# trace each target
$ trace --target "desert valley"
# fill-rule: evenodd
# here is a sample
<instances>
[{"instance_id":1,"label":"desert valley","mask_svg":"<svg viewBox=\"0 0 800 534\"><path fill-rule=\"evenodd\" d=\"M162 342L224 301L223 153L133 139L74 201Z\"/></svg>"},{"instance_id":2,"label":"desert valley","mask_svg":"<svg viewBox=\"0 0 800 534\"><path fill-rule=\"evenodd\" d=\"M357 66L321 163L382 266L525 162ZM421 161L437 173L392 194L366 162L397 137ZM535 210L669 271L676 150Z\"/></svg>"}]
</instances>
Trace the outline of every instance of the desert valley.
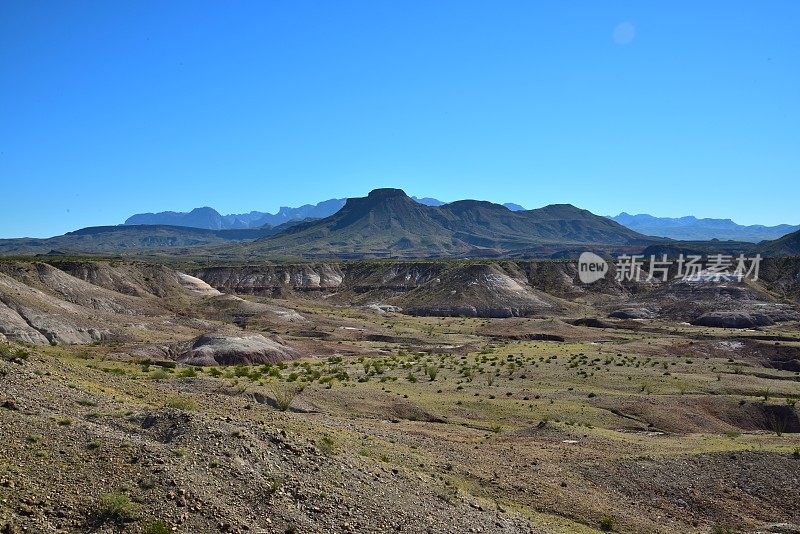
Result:
<instances>
[{"instance_id":1,"label":"desert valley","mask_svg":"<svg viewBox=\"0 0 800 534\"><path fill-rule=\"evenodd\" d=\"M0 534L800 534L800 31L800 2L595 2L355 0L192 2L4 0L0 4L0 290Z\"/></svg>"}]
</instances>

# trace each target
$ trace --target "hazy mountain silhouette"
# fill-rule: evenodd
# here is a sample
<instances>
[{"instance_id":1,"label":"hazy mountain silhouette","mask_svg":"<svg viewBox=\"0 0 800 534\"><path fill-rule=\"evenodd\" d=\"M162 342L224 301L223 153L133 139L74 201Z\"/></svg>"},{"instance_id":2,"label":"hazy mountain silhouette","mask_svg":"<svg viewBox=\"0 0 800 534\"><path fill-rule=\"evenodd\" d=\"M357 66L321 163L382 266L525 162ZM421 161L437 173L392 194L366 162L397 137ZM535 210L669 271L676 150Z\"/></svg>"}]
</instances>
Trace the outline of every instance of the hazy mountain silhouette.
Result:
<instances>
[{"instance_id":1,"label":"hazy mountain silhouette","mask_svg":"<svg viewBox=\"0 0 800 534\"><path fill-rule=\"evenodd\" d=\"M737 224L729 219L698 218L691 216L677 218L657 217L645 214L631 215L624 212L610 219L642 234L681 240L708 240L712 239L757 242L768 239L776 239L786 234L800 229L800 225L793 226L786 224L774 226L754 225L746 226Z\"/></svg>"}]
</instances>

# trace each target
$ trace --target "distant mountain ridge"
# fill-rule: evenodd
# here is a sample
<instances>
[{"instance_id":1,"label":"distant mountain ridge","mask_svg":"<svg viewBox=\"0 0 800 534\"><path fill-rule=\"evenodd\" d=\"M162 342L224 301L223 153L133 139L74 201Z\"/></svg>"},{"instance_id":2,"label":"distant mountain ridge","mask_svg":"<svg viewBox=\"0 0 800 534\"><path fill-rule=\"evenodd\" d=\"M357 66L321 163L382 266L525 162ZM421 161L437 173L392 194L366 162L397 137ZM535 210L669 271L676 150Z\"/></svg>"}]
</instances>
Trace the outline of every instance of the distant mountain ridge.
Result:
<instances>
[{"instance_id":1,"label":"distant mountain ridge","mask_svg":"<svg viewBox=\"0 0 800 534\"><path fill-rule=\"evenodd\" d=\"M232 229L252 229L266 227L274 227L292 221L301 221L307 219L321 219L332 215L338 211L345 205L346 198L325 200L316 204L308 204L297 207L281 207L276 214L254 211L243 214L222 215L214 209L209 207L196 208L188 212L179 212L169 211L154 213L146 213L134 214L125 221L123 225L157 225L180 226L215 230ZM437 199L428 197L410 197L415 201L426 206L440 206L446 203ZM513 211L525 210L522 206L512 203L508 203L503 205Z\"/></svg>"},{"instance_id":2,"label":"distant mountain ridge","mask_svg":"<svg viewBox=\"0 0 800 534\"><path fill-rule=\"evenodd\" d=\"M209 207L196 208L188 212L178 212L170 211L155 213L144 213L132 215L122 224L127 225L158 225L181 226L214 230L233 229L251 229L277 226L292 221L310 218L324 218L338 211L345 204L345 199L330 199L313 205L308 204L295 208L282 206L276 214L254 211L244 214L222 215L214 209Z\"/></svg>"},{"instance_id":3,"label":"distant mountain ridge","mask_svg":"<svg viewBox=\"0 0 800 534\"><path fill-rule=\"evenodd\" d=\"M688 216L676 218L658 217L646 214L631 215L624 212L609 218L633 230L646 235L665 237L678 240L709 240L714 239L725 240L744 241L756 243L765 240L773 240L800 229L800 225L792 225L784 224L775 226L753 225L747 226L738 224L729 219L697 218L693 216Z\"/></svg>"}]
</instances>

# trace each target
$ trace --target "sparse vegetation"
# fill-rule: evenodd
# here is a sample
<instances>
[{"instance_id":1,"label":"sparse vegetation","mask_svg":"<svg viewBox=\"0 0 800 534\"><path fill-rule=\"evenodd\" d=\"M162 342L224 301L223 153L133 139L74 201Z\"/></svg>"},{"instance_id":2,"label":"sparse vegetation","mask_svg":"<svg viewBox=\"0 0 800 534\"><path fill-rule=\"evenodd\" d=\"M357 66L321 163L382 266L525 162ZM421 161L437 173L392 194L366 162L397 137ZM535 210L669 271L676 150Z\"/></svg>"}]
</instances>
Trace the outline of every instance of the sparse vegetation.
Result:
<instances>
[{"instance_id":1,"label":"sparse vegetation","mask_svg":"<svg viewBox=\"0 0 800 534\"><path fill-rule=\"evenodd\" d=\"M99 499L56 495L60 483L72 483L86 494L96 486L103 492L105 529L160 534L218 514L209 529L239 528L240 506L268 506L276 511L273 529L283 530L301 502L303 525L324 514L334 528L347 522L351 531L374 526L362 511L384 508L411 530L418 514L437 527L479 526L483 532L537 530L540 517L505 512L520 506L519 493L534 484L552 504L546 520L563 521L567 532L578 498L605 504L580 527L622 532L637 519L643 530L656 529L666 509L658 503L643 508L618 499L621 481L645 500L659 484L691 484L711 503L720 489L709 480L738 480L744 511L755 504L788 513L787 462L800 461L794 434L798 382L793 372L760 364L743 333L709 332L660 320L647 323L614 322L614 329L566 325L573 317L496 319L419 317L342 305L348 288L325 297L246 295L253 310L296 307L304 321L285 321L270 311L247 316L248 335L258 331L291 347L303 347L301 358L265 364L198 367L130 356L188 333L195 325L226 321L238 301L220 298L169 301L180 320L174 329L140 315L134 320L156 326L135 342L37 348L22 366L3 358L0 367L11 375L0 392L0 414L12 422L8 461L0 460L0 485L13 511L25 489L101 517ZM243 492L234 505L215 494L216 484L224 491L232 475ZM707 527L718 517L695 507L693 494L682 496L696 512L691 519ZM82 469L60 471L52 488L34 476L71 463ZM563 342L534 337L549 330L568 332ZM180 506L178 516L149 504L156 500ZM676 530L692 531L691 523L673 513ZM346 516L336 505L343 491L349 495ZM777 324L774 335L795 336L790 326ZM750 478L737 477L746 461ZM189 305L203 307L200 321ZM499 503L486 511L484 498ZM478 488L489 481L491 496ZM396 496L419 495L413 502ZM581 485L589 475L597 484ZM408 291L387 298L408 298Z\"/></svg>"},{"instance_id":2,"label":"sparse vegetation","mask_svg":"<svg viewBox=\"0 0 800 534\"><path fill-rule=\"evenodd\" d=\"M27 360L30 355L30 351L21 347L14 347L8 344L0 343L0 360L3 360L16 363L21 363Z\"/></svg>"}]
</instances>

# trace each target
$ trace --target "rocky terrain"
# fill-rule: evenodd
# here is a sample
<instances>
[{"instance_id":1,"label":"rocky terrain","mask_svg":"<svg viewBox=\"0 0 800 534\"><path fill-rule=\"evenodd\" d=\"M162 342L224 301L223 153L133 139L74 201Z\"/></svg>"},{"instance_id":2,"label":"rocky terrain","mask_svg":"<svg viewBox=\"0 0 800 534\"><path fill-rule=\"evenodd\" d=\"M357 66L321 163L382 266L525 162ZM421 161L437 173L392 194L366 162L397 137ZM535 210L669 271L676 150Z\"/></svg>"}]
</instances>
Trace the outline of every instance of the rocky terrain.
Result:
<instances>
[{"instance_id":1,"label":"rocky terrain","mask_svg":"<svg viewBox=\"0 0 800 534\"><path fill-rule=\"evenodd\" d=\"M661 284L650 282L617 282L611 277L591 285L578 283L575 263L566 261L439 262L433 261L383 262L328 262L255 266L225 266L194 269L192 273L222 291L240 294L279 296L301 294L309 298L323 298L349 304L392 306L412 315L503 317L590 313L625 319L648 319L663 318L683 322L699 321L709 326L726 326L724 318L734 313L744 319L737 327L759 326L798 319L797 306L800 261L780 258L763 260L760 280L756 282L745 281L693 282L674 280Z\"/></svg>"},{"instance_id":2,"label":"rocky terrain","mask_svg":"<svg viewBox=\"0 0 800 534\"><path fill-rule=\"evenodd\" d=\"M800 471L800 338L796 260L765 260L760 281L703 284L615 282L612 277L590 285L579 283L575 263L563 261L374 261L169 267L158 263L71 258L0 261L0 529L5 532L533 532L797 532ZM699 318L722 313L769 317L764 324L709 324Z\"/></svg>"}]
</instances>

